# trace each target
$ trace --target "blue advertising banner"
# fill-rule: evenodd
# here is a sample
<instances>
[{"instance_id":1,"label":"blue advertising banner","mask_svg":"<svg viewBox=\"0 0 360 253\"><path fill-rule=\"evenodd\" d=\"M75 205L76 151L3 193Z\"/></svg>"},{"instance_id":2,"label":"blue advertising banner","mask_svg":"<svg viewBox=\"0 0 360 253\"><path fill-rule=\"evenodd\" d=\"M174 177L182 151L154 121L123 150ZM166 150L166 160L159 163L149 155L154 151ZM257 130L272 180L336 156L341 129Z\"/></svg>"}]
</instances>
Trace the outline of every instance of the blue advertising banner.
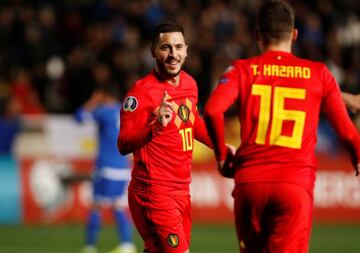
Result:
<instances>
[{"instance_id":1,"label":"blue advertising banner","mask_svg":"<svg viewBox=\"0 0 360 253\"><path fill-rule=\"evenodd\" d=\"M12 156L8 155L0 155L0 224L16 224L21 223L21 194L19 170L17 164L15 160Z\"/></svg>"}]
</instances>

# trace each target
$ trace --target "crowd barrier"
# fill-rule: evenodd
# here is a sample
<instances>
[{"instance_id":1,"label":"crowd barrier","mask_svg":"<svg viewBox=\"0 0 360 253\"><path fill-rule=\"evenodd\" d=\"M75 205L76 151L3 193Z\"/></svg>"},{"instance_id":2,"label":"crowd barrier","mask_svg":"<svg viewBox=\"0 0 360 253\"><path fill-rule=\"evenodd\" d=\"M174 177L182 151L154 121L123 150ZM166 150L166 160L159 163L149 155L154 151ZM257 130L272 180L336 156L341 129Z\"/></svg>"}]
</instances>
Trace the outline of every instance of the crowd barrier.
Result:
<instances>
[{"instance_id":1,"label":"crowd barrier","mask_svg":"<svg viewBox=\"0 0 360 253\"><path fill-rule=\"evenodd\" d=\"M20 134L15 149L15 156L0 156L0 223L47 224L53 224L69 222L84 222L89 206L91 198L91 173L94 166L94 159L96 152L96 125L77 125L70 116L53 116L44 118L37 131L31 131ZM329 223L360 223L360 179L356 175L345 152L339 152L335 154L317 154L319 163L314 198L314 222ZM212 151L201 144L196 143L195 147L191 186L192 212L193 221L201 223L228 222L233 222L233 200L231 194L233 187L233 180L220 177L216 169ZM110 209L103 212L105 221L112 222Z\"/></svg>"}]
</instances>

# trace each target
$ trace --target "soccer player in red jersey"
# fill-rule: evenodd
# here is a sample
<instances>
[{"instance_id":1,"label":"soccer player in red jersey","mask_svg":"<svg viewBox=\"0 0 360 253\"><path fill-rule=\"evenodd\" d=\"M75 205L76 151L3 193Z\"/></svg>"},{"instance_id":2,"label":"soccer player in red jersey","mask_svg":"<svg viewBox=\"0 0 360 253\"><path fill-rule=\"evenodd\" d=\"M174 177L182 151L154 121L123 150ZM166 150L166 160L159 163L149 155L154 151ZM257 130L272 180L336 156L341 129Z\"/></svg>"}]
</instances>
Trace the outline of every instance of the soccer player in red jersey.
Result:
<instances>
[{"instance_id":1,"label":"soccer player in red jersey","mask_svg":"<svg viewBox=\"0 0 360 253\"><path fill-rule=\"evenodd\" d=\"M298 34L294 26L294 14L290 5L284 1L275 0L262 2L257 17L256 38L261 52L260 56L242 60L235 60L230 67L226 70L208 101L205 108L205 120L214 148L220 172L227 176L233 176L235 180L235 187L233 194L235 200L234 207L235 220L240 249L241 253L303 253L308 252L312 218L313 195L316 167L315 149L317 129L320 111L325 114L350 153L355 170L358 176L360 157L360 138L358 132L348 116L338 85L332 75L324 64L299 58L291 54L291 47ZM224 143L224 113L235 101L239 112L238 116L241 123L241 144L235 154L228 152Z\"/></svg>"},{"instance_id":2,"label":"soccer player in red jersey","mask_svg":"<svg viewBox=\"0 0 360 253\"><path fill-rule=\"evenodd\" d=\"M166 22L156 27L152 36L151 52L156 61L156 65L153 71L142 79L136 82L125 98L121 112L120 134L118 140L118 147L122 155L133 152L134 158L134 167L128 193L129 206L135 224L144 242L144 252L163 253L184 253L189 251L191 225L189 184L191 180L190 175L194 138L207 145L212 146L204 122L197 111L198 91L196 81L182 69L187 53L187 46L185 42L183 28L173 22Z\"/></svg>"}]
</instances>

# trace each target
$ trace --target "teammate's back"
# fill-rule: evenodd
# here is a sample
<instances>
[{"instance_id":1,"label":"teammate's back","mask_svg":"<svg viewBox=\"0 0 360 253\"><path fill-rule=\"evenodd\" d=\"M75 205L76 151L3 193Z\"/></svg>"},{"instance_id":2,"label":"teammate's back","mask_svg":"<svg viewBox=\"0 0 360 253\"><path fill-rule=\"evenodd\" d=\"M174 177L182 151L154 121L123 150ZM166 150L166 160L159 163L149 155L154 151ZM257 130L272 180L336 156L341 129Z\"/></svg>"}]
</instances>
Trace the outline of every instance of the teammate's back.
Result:
<instances>
[{"instance_id":1,"label":"teammate's back","mask_svg":"<svg viewBox=\"0 0 360 253\"><path fill-rule=\"evenodd\" d=\"M205 115L210 136L213 142L219 170L225 176L235 176L235 188L233 192L236 227L241 252L272 252L276 253L295 252L308 252L308 243L310 239L316 162L315 155L316 135L320 112L324 112L350 154L357 176L360 166L360 137L357 130L348 115L342 100L338 84L327 68L322 64L298 58L291 54L292 43L297 39L298 31L294 27L294 12L289 4L282 0L264 1L258 11L255 34L261 55L247 60L235 61L223 75L205 107ZM224 144L224 113L234 101L237 101L241 130L241 144L235 155Z\"/></svg>"},{"instance_id":2,"label":"teammate's back","mask_svg":"<svg viewBox=\"0 0 360 253\"><path fill-rule=\"evenodd\" d=\"M314 178L314 171L316 164L315 154L316 136L319 117L322 107L326 109L325 113L330 118L337 112L346 110L342 102L338 86L328 70L322 63L301 59L289 53L276 51L271 51L260 56L244 60L235 61L232 66L222 77L218 89L222 86L231 86L233 90L226 97L231 101L238 98L239 118L241 123L241 145L237 153L237 163L241 164L242 170L237 179L241 181L282 180L300 182L299 178ZM257 166L257 174L249 168Z\"/></svg>"}]
</instances>

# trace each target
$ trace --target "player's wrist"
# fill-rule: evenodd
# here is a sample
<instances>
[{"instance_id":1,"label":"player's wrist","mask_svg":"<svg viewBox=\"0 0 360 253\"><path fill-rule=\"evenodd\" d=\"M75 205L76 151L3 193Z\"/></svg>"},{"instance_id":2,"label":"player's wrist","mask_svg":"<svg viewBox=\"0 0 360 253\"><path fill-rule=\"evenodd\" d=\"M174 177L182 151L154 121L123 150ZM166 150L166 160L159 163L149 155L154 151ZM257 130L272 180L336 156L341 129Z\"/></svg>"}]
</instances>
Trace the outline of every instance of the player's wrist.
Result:
<instances>
[{"instance_id":1,"label":"player's wrist","mask_svg":"<svg viewBox=\"0 0 360 253\"><path fill-rule=\"evenodd\" d=\"M225 144L223 145L217 150L215 148L215 153L217 162L225 161L227 158L228 154L228 150Z\"/></svg>"},{"instance_id":2,"label":"player's wrist","mask_svg":"<svg viewBox=\"0 0 360 253\"><path fill-rule=\"evenodd\" d=\"M163 129L164 127L160 119L158 117L157 120L154 122L153 127L157 129Z\"/></svg>"}]
</instances>

